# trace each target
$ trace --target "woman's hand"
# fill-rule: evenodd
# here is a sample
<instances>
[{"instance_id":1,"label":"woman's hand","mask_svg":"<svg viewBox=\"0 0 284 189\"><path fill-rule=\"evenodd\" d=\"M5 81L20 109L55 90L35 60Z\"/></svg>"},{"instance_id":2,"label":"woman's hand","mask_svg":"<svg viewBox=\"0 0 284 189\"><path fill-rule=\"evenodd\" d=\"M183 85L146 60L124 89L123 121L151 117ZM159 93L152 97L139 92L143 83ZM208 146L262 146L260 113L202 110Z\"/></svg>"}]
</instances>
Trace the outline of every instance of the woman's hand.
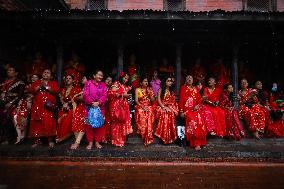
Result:
<instances>
[{"instance_id":1,"label":"woman's hand","mask_svg":"<svg viewBox=\"0 0 284 189\"><path fill-rule=\"evenodd\" d=\"M170 112L171 111L170 108L169 108L165 106L163 106L162 109L167 112Z\"/></svg>"},{"instance_id":2,"label":"woman's hand","mask_svg":"<svg viewBox=\"0 0 284 189\"><path fill-rule=\"evenodd\" d=\"M132 96L133 95L125 93L124 92L123 97L128 98Z\"/></svg>"},{"instance_id":3,"label":"woman's hand","mask_svg":"<svg viewBox=\"0 0 284 189\"><path fill-rule=\"evenodd\" d=\"M48 91L50 91L51 87L49 86L45 86L45 89Z\"/></svg>"},{"instance_id":4,"label":"woman's hand","mask_svg":"<svg viewBox=\"0 0 284 189\"><path fill-rule=\"evenodd\" d=\"M98 107L99 106L99 102L93 102L92 105L94 107Z\"/></svg>"},{"instance_id":5,"label":"woman's hand","mask_svg":"<svg viewBox=\"0 0 284 189\"><path fill-rule=\"evenodd\" d=\"M198 105L196 105L193 109L193 111L197 111L198 110L200 106Z\"/></svg>"}]
</instances>

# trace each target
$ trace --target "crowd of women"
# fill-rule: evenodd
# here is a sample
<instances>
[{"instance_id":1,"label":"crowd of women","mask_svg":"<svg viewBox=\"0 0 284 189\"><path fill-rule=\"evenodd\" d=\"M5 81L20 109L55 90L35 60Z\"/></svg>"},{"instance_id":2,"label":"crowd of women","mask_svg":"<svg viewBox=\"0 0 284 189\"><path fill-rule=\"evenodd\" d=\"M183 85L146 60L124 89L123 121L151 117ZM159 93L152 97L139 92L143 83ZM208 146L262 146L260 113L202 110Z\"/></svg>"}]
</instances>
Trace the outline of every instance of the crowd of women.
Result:
<instances>
[{"instance_id":1,"label":"crowd of women","mask_svg":"<svg viewBox=\"0 0 284 189\"><path fill-rule=\"evenodd\" d=\"M86 149L101 148L103 143L108 143L120 147L124 146L128 135L136 131L144 141L145 146L150 145L154 140L154 136L159 137L164 144L169 144L177 141L177 118L184 120L186 138L192 148L199 150L206 145L207 136L222 137L239 140L252 134L257 139L267 136L284 137L284 123L282 117L284 106L283 98L279 92L275 83L270 94L262 89L262 81L257 81L252 89L245 78L241 80L241 89L237 95L233 95L233 86L222 79L218 83L214 77L208 77L205 86L195 74L186 75L184 83L181 87L178 102L174 89L175 77L171 74L165 74L159 79L159 71L154 71L150 79L147 75L137 77L132 68L127 72L120 72L117 81L112 82L113 78L108 76L104 77L103 70L96 70L88 81L82 74L83 66L75 62L71 62L64 69L64 82L62 89L53 78L51 69L43 68L37 73L31 73L26 83L17 78L19 72L14 65L10 65L6 68L7 78L0 86L1 97L0 102L0 114L1 138L2 145L12 140L19 144L26 138L30 138L33 142L32 148L42 144L43 139L47 139L49 147L54 147L55 143L59 143L73 136L75 137L74 143L69 148L77 150L85 134L88 144ZM131 119L131 98L135 102L134 109L134 120ZM98 110L96 115L91 118L89 113L94 110ZM239 102L239 108L233 104L233 100ZM97 119L102 117L103 121L99 124ZM12 137L16 130L17 137ZM130 84L135 82L135 86Z\"/></svg>"}]
</instances>

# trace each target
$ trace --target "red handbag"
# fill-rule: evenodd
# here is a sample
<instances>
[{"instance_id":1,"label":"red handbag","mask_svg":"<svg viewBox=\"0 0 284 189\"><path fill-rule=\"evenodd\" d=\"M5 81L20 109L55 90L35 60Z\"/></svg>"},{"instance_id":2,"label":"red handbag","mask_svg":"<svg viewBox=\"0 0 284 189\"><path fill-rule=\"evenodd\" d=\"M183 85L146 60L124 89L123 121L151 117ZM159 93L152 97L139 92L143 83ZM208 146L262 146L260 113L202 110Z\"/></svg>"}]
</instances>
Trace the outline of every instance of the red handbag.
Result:
<instances>
[{"instance_id":1,"label":"red handbag","mask_svg":"<svg viewBox=\"0 0 284 189\"><path fill-rule=\"evenodd\" d=\"M124 104L122 100L121 101L117 101L119 102L116 107L115 109L114 116L115 120L119 121L120 122L125 122L127 118L127 112L128 112L125 106L125 102Z\"/></svg>"}]
</instances>

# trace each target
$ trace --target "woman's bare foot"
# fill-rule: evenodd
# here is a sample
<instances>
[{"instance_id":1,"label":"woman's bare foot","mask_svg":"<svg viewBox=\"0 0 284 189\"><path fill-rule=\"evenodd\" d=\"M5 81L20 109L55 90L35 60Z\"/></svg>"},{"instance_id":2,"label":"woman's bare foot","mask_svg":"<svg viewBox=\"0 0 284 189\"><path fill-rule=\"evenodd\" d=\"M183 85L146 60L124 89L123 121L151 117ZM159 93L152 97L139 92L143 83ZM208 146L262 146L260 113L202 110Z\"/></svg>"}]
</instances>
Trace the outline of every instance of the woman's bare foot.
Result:
<instances>
[{"instance_id":1,"label":"woman's bare foot","mask_svg":"<svg viewBox=\"0 0 284 189\"><path fill-rule=\"evenodd\" d=\"M200 146L196 146L195 149L196 150L198 151L202 149L201 148Z\"/></svg>"},{"instance_id":2,"label":"woman's bare foot","mask_svg":"<svg viewBox=\"0 0 284 189\"><path fill-rule=\"evenodd\" d=\"M93 143L89 143L86 148L87 150L91 150L93 146Z\"/></svg>"},{"instance_id":3,"label":"woman's bare foot","mask_svg":"<svg viewBox=\"0 0 284 189\"><path fill-rule=\"evenodd\" d=\"M98 143L100 142L95 142L95 146L97 149L101 149L102 147L103 146Z\"/></svg>"},{"instance_id":4,"label":"woman's bare foot","mask_svg":"<svg viewBox=\"0 0 284 189\"><path fill-rule=\"evenodd\" d=\"M79 147L80 143L76 142L75 143L71 145L70 149L75 150Z\"/></svg>"},{"instance_id":5,"label":"woman's bare foot","mask_svg":"<svg viewBox=\"0 0 284 189\"><path fill-rule=\"evenodd\" d=\"M55 144L54 142L49 142L49 148L54 148Z\"/></svg>"},{"instance_id":6,"label":"woman's bare foot","mask_svg":"<svg viewBox=\"0 0 284 189\"><path fill-rule=\"evenodd\" d=\"M255 138L259 140L260 138L261 140L261 138L258 132L255 132L254 134Z\"/></svg>"},{"instance_id":7,"label":"woman's bare foot","mask_svg":"<svg viewBox=\"0 0 284 189\"><path fill-rule=\"evenodd\" d=\"M23 138L21 137L17 137L17 139L15 143L14 144L16 145L20 143L21 143L21 142Z\"/></svg>"},{"instance_id":8,"label":"woman's bare foot","mask_svg":"<svg viewBox=\"0 0 284 189\"><path fill-rule=\"evenodd\" d=\"M40 145L42 144L40 139L36 139L31 147L34 148L35 148Z\"/></svg>"},{"instance_id":9,"label":"woman's bare foot","mask_svg":"<svg viewBox=\"0 0 284 189\"><path fill-rule=\"evenodd\" d=\"M213 132L210 132L211 137L212 136L215 136L216 134L216 133L212 131Z\"/></svg>"}]
</instances>

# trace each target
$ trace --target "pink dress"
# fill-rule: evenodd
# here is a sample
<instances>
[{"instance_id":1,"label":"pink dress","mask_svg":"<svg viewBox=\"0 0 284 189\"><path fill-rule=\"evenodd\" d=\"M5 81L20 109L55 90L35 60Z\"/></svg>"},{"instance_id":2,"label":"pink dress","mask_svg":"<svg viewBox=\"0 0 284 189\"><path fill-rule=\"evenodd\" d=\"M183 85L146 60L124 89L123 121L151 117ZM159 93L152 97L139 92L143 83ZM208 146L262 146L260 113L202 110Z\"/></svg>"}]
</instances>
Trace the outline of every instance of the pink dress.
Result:
<instances>
[{"instance_id":1,"label":"pink dress","mask_svg":"<svg viewBox=\"0 0 284 189\"><path fill-rule=\"evenodd\" d=\"M99 102L99 107L103 115L105 114L105 108L107 97L107 88L105 83L103 82L96 83L92 80L90 80L86 82L86 83L83 90L83 98L87 107L87 108L91 107L93 102ZM94 141L96 142L100 142L104 141L105 133L105 128L104 126L99 128L93 128L89 125L87 125L86 128L86 137L89 143Z\"/></svg>"}]
</instances>

